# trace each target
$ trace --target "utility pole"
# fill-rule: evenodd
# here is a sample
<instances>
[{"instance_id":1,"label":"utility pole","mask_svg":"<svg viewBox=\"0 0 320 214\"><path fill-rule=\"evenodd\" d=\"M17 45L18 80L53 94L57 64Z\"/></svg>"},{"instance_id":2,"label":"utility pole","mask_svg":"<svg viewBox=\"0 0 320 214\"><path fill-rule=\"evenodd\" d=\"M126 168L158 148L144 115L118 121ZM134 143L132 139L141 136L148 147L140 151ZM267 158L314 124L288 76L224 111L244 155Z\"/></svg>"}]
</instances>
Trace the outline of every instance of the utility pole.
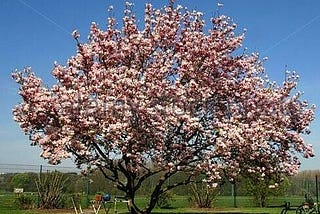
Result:
<instances>
[{"instance_id":1,"label":"utility pole","mask_svg":"<svg viewBox=\"0 0 320 214\"><path fill-rule=\"evenodd\" d=\"M318 177L316 174L316 202L319 203L319 190L318 187L319 189L318 182Z\"/></svg>"},{"instance_id":2,"label":"utility pole","mask_svg":"<svg viewBox=\"0 0 320 214\"><path fill-rule=\"evenodd\" d=\"M40 185L42 177L43 166L41 165L40 164L39 177L39 185ZM38 192L37 196L38 194L38 209L40 206L40 200L41 200L40 196L40 192ZM40 191L40 189L37 190Z\"/></svg>"},{"instance_id":3,"label":"utility pole","mask_svg":"<svg viewBox=\"0 0 320 214\"><path fill-rule=\"evenodd\" d=\"M232 191L233 201L233 205L236 209L237 206L236 201L236 194L237 196L236 191L236 184L235 180L232 184Z\"/></svg>"}]
</instances>

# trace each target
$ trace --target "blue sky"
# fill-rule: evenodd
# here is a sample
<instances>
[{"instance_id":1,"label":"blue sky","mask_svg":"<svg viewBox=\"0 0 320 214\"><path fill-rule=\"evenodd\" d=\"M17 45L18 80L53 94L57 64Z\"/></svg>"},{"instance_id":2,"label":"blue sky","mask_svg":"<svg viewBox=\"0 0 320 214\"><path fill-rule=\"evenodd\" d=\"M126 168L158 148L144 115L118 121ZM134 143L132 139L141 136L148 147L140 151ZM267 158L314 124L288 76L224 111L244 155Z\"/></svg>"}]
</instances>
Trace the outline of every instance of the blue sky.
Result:
<instances>
[{"instance_id":1,"label":"blue sky","mask_svg":"<svg viewBox=\"0 0 320 214\"><path fill-rule=\"evenodd\" d=\"M93 20L103 28L106 24L106 20L109 15L108 6L114 5L114 15L120 19L124 6L124 1L114 0L67 0L0 0L0 24L1 28L0 41L0 164L47 164L39 156L39 149L29 146L28 137L23 134L18 126L12 119L12 107L20 101L17 94L18 86L11 78L11 72L16 69L20 70L27 66L31 66L36 73L49 85L55 80L50 76L54 61L64 64L69 57L75 54L75 42L71 35L72 30L77 29L80 33L83 42L87 36L90 24ZM319 48L320 44L320 0L261 0L257 1L249 0L219 0L224 5L218 12L229 16L238 24L238 31L242 32L245 27L247 31L244 46L248 48L248 52L259 52L261 56L269 58L265 65L268 76L279 83L283 81L286 68L290 70L296 70L301 77L298 87L300 91L304 92L303 98L320 107L320 70ZM305 137L306 141L314 145L316 157L308 160L302 160L301 169L320 169L320 114L317 108L316 118L311 127L312 132L310 136ZM181 1L175 2L189 8L204 12L207 21L217 11L217 0ZM147 1L141 0L132 1L135 5L134 10L140 18L146 2L150 2L156 7L162 7L168 1L152 0ZM71 161L63 162L63 166L72 166Z\"/></svg>"}]
</instances>

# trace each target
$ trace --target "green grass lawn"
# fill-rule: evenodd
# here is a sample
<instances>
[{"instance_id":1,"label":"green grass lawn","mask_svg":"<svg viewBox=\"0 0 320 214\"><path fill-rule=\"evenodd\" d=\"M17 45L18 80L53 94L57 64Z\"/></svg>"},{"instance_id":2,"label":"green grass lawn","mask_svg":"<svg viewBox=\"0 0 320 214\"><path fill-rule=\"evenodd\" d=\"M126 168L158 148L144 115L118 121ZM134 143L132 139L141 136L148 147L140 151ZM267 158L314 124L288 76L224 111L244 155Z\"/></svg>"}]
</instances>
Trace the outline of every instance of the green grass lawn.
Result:
<instances>
[{"instance_id":1,"label":"green grass lawn","mask_svg":"<svg viewBox=\"0 0 320 214\"><path fill-rule=\"evenodd\" d=\"M280 214L282 207L275 207L282 205L286 201L290 201L292 205L300 205L304 198L298 197L280 197L270 198L267 205L271 207L263 208L258 208L254 206L252 198L247 196L237 196L236 201L237 208L234 207L234 198L230 196L222 196L218 197L214 204L214 208L208 209L202 209L192 208L189 202L188 197L182 196L175 196L171 208L165 209L155 208L152 212L156 214L165 213L199 213L197 214L206 213L259 213ZM14 204L15 196L12 194L2 194L0 197L0 214L45 214L49 213L62 214L71 214L75 212L74 211L71 206L69 209L57 210L41 210L37 209L27 210L21 210ZM123 203L117 203L117 209L118 213L126 213L126 205ZM140 197L141 198L137 198L137 202L140 206L144 206L146 202L144 198ZM113 213L113 207L111 207L109 213ZM106 213L101 209L99 213L100 214ZM291 211L287 214L295 213L295 211Z\"/></svg>"},{"instance_id":2,"label":"green grass lawn","mask_svg":"<svg viewBox=\"0 0 320 214\"><path fill-rule=\"evenodd\" d=\"M14 196L12 195L5 194L1 194L0 197L0 213L3 214L29 214L34 213L30 211L20 210L14 205Z\"/></svg>"}]
</instances>

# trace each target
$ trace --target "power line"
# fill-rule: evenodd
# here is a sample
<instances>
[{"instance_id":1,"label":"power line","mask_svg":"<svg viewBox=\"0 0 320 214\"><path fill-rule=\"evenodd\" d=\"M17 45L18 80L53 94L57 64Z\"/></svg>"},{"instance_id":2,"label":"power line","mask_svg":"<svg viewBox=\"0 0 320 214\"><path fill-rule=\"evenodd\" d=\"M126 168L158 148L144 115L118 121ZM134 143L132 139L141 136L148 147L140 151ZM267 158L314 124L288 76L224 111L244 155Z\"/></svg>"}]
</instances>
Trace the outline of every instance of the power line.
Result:
<instances>
[{"instance_id":1,"label":"power line","mask_svg":"<svg viewBox=\"0 0 320 214\"><path fill-rule=\"evenodd\" d=\"M30 5L23 0L18 0L19 2L30 9L35 13L39 15L41 17L55 26L65 33L69 35L70 35L70 32L65 28L46 15Z\"/></svg>"},{"instance_id":2,"label":"power line","mask_svg":"<svg viewBox=\"0 0 320 214\"><path fill-rule=\"evenodd\" d=\"M53 165L44 165L38 164L40 165L32 164L0 164L0 168L2 166L19 167L37 167L42 166L48 168L61 168L70 169L74 169L74 167L61 166Z\"/></svg>"},{"instance_id":3,"label":"power line","mask_svg":"<svg viewBox=\"0 0 320 214\"><path fill-rule=\"evenodd\" d=\"M76 167L72 167L51 165L45 165L27 164L2 164L4 163L0 164L0 173L7 172L38 172L40 168L41 168L47 171L55 171L55 170L63 172L77 172L81 171L77 168Z\"/></svg>"},{"instance_id":4,"label":"power line","mask_svg":"<svg viewBox=\"0 0 320 214\"><path fill-rule=\"evenodd\" d=\"M320 18L320 15L317 15L301 26L299 27L295 30L283 38L278 41L262 52L263 55L266 54L266 53L280 45L282 42L286 41L301 31L306 28L318 19Z\"/></svg>"}]
</instances>

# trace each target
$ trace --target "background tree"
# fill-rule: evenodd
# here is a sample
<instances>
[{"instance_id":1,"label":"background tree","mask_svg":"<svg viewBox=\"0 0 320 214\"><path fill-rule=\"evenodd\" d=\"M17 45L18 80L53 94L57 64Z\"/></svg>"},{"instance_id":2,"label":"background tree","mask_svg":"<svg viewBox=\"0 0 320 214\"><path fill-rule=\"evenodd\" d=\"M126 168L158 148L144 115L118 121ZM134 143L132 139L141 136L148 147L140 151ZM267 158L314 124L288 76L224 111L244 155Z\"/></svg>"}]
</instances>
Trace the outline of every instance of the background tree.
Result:
<instances>
[{"instance_id":1,"label":"background tree","mask_svg":"<svg viewBox=\"0 0 320 214\"><path fill-rule=\"evenodd\" d=\"M274 196L281 196L285 195L285 193L290 185L288 178L284 177L281 179L282 181L278 183L275 181L271 179L267 178L256 178L250 177L252 178L246 178L244 182L246 182L247 192L248 194L253 196L253 200L256 205L260 207L264 207L267 205L267 201L269 197Z\"/></svg>"},{"instance_id":2,"label":"background tree","mask_svg":"<svg viewBox=\"0 0 320 214\"><path fill-rule=\"evenodd\" d=\"M11 182L13 177L17 174L15 173L6 173L4 174L0 174L0 187L1 191L8 192L12 192L14 187L12 186L12 182Z\"/></svg>"},{"instance_id":3,"label":"background tree","mask_svg":"<svg viewBox=\"0 0 320 214\"><path fill-rule=\"evenodd\" d=\"M35 179L37 178L37 174L36 173L32 173L27 172L23 173L15 173L11 179L10 180L10 184L7 184L8 187L12 189L15 188L23 188L25 192L31 192L36 191Z\"/></svg>"},{"instance_id":4,"label":"background tree","mask_svg":"<svg viewBox=\"0 0 320 214\"><path fill-rule=\"evenodd\" d=\"M80 193L84 192L85 186L85 184L83 183L81 184L81 181L83 176L79 175L76 173L62 173L66 179L64 192L67 193ZM83 186L78 186L81 185L82 185Z\"/></svg>"},{"instance_id":5,"label":"background tree","mask_svg":"<svg viewBox=\"0 0 320 214\"><path fill-rule=\"evenodd\" d=\"M94 170L86 179L91 181L90 184L90 194L94 194L92 195L99 193L103 194L103 195L107 193L111 195L113 197L116 195L118 195L117 189L114 185L114 183L110 182L111 181L105 179L104 175L98 170Z\"/></svg>"},{"instance_id":6,"label":"background tree","mask_svg":"<svg viewBox=\"0 0 320 214\"><path fill-rule=\"evenodd\" d=\"M33 181L29 174L27 173L23 173L19 174L15 174L12 179L11 181L11 185L15 188L24 188ZM26 191L25 188L24 191Z\"/></svg>"},{"instance_id":7,"label":"background tree","mask_svg":"<svg viewBox=\"0 0 320 214\"><path fill-rule=\"evenodd\" d=\"M296 176L290 177L290 183L293 184L289 187L288 192L289 195L304 195L307 193L311 194L311 196L315 198L316 194L316 176L318 176L318 182L320 179L320 170L306 170L298 173Z\"/></svg>"},{"instance_id":8,"label":"background tree","mask_svg":"<svg viewBox=\"0 0 320 214\"><path fill-rule=\"evenodd\" d=\"M20 86L21 103L14 108L14 118L33 143L42 149L42 157L48 159L53 164L58 164L62 160L73 156L78 167L99 168L106 178L115 183L116 187L124 193L130 201L130 213L150 213L155 206L160 195L177 186L192 182L198 174L205 173L205 182L212 183L226 175L232 182L240 173L246 173L270 177L280 174L296 174L300 164L297 156L301 154L306 158L314 155L311 146L306 144L301 135L309 133L308 127L314 116L313 109L307 102L300 100L300 95L292 93L297 85L297 75L291 73L283 84L279 85L265 78L262 62L256 54L249 55L238 50L242 43L244 35L235 35L236 24L226 16L212 17L206 28L202 12L186 10L170 1L169 5L161 9L153 9L151 4L146 4L143 29L139 30L135 14L131 12L131 4L127 2L123 20L123 26L119 30L115 19L110 16L106 30L100 29L96 23L92 23L88 41L82 44L78 32L74 30L73 35L77 42L77 54L69 59L66 66L56 64L52 72L57 81L51 88L45 87L41 80L29 69L13 73L13 77ZM135 195L146 179L161 174L155 183L146 208L139 208L135 202ZM183 170L187 175L185 179L168 183L169 178Z\"/></svg>"}]
</instances>

